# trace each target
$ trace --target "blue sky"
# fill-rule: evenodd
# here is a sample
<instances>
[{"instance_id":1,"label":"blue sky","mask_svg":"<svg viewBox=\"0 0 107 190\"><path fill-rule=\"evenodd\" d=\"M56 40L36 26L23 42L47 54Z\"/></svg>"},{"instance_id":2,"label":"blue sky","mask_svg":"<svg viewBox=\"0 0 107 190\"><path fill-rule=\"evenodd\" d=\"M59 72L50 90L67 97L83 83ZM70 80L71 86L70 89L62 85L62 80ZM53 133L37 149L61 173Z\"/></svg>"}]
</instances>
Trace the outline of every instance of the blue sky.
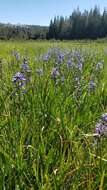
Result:
<instances>
[{"instance_id":1,"label":"blue sky","mask_svg":"<svg viewBox=\"0 0 107 190\"><path fill-rule=\"evenodd\" d=\"M72 12L75 8L76 9L78 5L82 11L85 9L89 9L94 7L96 5L100 6L101 12L105 6L106 8L107 6L107 0L0 0L0 22L11 23L16 24L20 23L21 24L26 24L45 25L49 25L50 19L58 15L69 16Z\"/></svg>"}]
</instances>

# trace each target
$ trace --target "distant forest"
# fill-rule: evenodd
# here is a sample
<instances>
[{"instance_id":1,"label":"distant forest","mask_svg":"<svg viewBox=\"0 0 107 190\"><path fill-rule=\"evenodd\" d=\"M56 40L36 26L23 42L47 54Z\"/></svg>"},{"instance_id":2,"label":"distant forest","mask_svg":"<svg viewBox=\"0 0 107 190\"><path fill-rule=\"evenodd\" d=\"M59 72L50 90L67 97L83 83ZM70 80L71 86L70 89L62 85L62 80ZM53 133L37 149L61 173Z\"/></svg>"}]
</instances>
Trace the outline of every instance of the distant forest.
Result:
<instances>
[{"instance_id":1,"label":"distant forest","mask_svg":"<svg viewBox=\"0 0 107 190\"><path fill-rule=\"evenodd\" d=\"M91 11L84 10L86 11L82 12L78 8L72 12L71 16L68 17L58 16L51 20L50 23L49 27L42 26L28 25L18 25L4 24L0 23L0 38L1 40L20 39L28 40L45 39L52 39L61 40L66 39L64 40L81 39L95 39L107 37L107 11L105 8L102 14L99 9L96 5L95 8L90 10Z\"/></svg>"},{"instance_id":2,"label":"distant forest","mask_svg":"<svg viewBox=\"0 0 107 190\"><path fill-rule=\"evenodd\" d=\"M37 26L27 25L20 25L4 24L0 23L0 39L2 40L19 39L28 40L32 39L31 40L41 39L45 39L48 37L46 36L48 32L48 27Z\"/></svg>"}]
</instances>

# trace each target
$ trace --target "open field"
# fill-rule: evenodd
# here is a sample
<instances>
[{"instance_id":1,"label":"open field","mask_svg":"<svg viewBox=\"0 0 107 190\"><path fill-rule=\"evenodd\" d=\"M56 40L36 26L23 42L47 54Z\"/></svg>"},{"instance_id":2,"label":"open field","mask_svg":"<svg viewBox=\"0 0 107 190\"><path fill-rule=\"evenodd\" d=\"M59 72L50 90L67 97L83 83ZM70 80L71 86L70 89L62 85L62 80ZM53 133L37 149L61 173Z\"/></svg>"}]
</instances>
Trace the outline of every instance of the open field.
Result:
<instances>
[{"instance_id":1,"label":"open field","mask_svg":"<svg viewBox=\"0 0 107 190\"><path fill-rule=\"evenodd\" d=\"M0 42L0 190L99 190L107 190L107 113L107 44L103 43L89 42L90 43L74 42L70 41L66 42L39 41L33 42Z\"/></svg>"}]
</instances>

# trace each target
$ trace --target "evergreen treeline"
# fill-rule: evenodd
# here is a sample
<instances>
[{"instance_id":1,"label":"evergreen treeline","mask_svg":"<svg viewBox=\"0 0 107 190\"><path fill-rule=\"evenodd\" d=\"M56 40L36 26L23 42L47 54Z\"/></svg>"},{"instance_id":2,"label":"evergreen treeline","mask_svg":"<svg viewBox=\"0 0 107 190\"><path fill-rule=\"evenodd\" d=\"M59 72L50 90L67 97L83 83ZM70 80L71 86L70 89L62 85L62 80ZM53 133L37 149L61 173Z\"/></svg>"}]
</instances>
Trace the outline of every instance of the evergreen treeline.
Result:
<instances>
[{"instance_id":1,"label":"evergreen treeline","mask_svg":"<svg viewBox=\"0 0 107 190\"><path fill-rule=\"evenodd\" d=\"M50 21L50 23L49 27L42 26L28 25L18 25L4 24L0 23L0 39L6 40L13 39L26 39L24 40L35 39L61 39L59 40L66 39L68 40L73 39L94 39L107 37L107 11L105 8L104 10L102 14L101 14L100 10L96 5L95 8L90 10L90 11L85 10L84 12L81 12L78 7L77 10L74 10L71 16L67 17L59 16Z\"/></svg>"},{"instance_id":2,"label":"evergreen treeline","mask_svg":"<svg viewBox=\"0 0 107 190\"><path fill-rule=\"evenodd\" d=\"M0 23L0 39L3 40L18 39L22 39L26 40L33 39L46 39L46 36L48 31L48 27L39 26L27 25L18 25L4 24Z\"/></svg>"},{"instance_id":3,"label":"evergreen treeline","mask_svg":"<svg viewBox=\"0 0 107 190\"><path fill-rule=\"evenodd\" d=\"M107 37L107 11L105 8L102 14L101 15L100 10L96 5L95 8L90 10L91 11L87 11L85 10L82 14L81 12L78 7L77 10L73 11L72 15L68 18L64 18L63 16L59 17L55 17L53 21L51 20L49 28L48 37L50 39L88 39L95 39L105 37Z\"/></svg>"}]
</instances>

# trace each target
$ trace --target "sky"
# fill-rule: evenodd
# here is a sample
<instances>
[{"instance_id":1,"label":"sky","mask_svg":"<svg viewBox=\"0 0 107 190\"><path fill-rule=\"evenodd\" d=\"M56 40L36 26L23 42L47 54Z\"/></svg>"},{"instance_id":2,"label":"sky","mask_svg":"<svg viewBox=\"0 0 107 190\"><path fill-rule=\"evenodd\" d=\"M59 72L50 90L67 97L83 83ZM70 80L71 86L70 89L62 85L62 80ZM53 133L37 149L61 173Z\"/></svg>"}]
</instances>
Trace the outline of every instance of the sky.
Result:
<instances>
[{"instance_id":1,"label":"sky","mask_svg":"<svg viewBox=\"0 0 107 190\"><path fill-rule=\"evenodd\" d=\"M4 23L21 24L28 24L39 25L48 26L50 22L50 20L56 16L69 16L72 14L73 10L77 8L79 5L80 10L82 11L85 9L90 10L88 9L94 8L95 5L99 6L101 11L103 11L104 7L107 7L107 0L0 0L0 22Z\"/></svg>"}]
</instances>

